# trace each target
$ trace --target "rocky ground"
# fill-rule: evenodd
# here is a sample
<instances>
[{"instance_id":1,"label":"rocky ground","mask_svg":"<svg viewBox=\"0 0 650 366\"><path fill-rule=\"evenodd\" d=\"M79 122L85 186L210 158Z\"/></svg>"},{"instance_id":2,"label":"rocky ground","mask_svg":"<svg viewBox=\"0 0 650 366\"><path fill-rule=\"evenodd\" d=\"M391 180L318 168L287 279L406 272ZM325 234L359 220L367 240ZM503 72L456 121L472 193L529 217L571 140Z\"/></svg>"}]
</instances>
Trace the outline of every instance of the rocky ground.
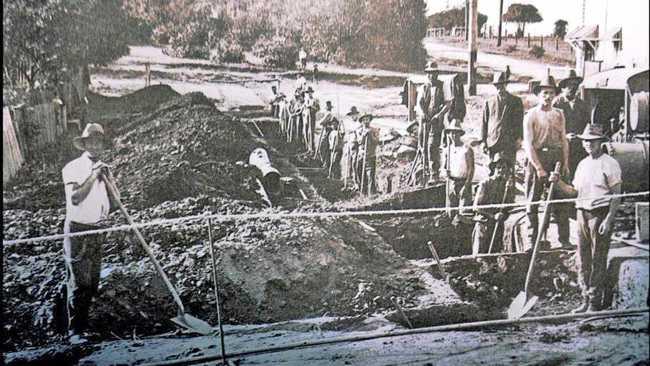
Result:
<instances>
[{"instance_id":1,"label":"rocky ground","mask_svg":"<svg viewBox=\"0 0 650 366\"><path fill-rule=\"evenodd\" d=\"M469 253L470 223L454 227L444 214L434 216L236 220L213 222L223 316L232 352L309 339L407 327L403 312L415 327L504 317L504 310L522 286L528 256L443 259ZM329 179L299 147L283 143L272 121L257 119L263 137L251 121L266 112L230 111L219 93L178 93L177 83L173 88L159 84L115 98L91 93L88 117L103 124L115 143L104 159L113 166L124 203L136 222L213 213L230 214L306 212L428 207L443 203L444 185L421 192L404 186L400 178L408 167L408 157L382 159L378 181L382 194L369 198L340 190L343 183ZM644 362L648 343L643 332L645 318L633 325L614 321L588 329L581 326L529 326L498 331L472 332L381 341L330 349L322 348L279 356L240 358L242 364L274 363L297 364L409 364L471 364L472 356L499 364L537 364L550 359L569 363L594 362L629 364ZM150 362L217 352L214 338L187 338L168 321L177 311L149 260L130 233L120 231L106 237L99 298L94 302L91 322L101 343L70 351L76 360L88 355L87 362L101 364ZM5 335L2 350L13 351L55 344L52 348L13 354L8 360L19 365L21 357L36 359L44 353L69 350L63 341L63 265L60 241L45 241L32 244L6 245L3 254ZM4 241L61 233L65 212L60 170L66 162L80 154L69 144L73 134L49 151L44 160L27 167L3 192ZM188 313L217 324L205 219L145 228L143 232L181 296ZM541 298L531 315L563 313L574 307L578 300L572 253L555 251L543 254L539 279L533 285ZM336 78L322 82L323 96L334 100L342 90L351 98L339 104L374 107L389 111L399 107L395 75L380 76L347 75L340 90ZM255 182L260 173L245 163L254 147L266 147L274 166L293 181L286 194L269 207L260 199ZM469 137L476 135L481 106L489 92L490 85L479 88L479 96L468 98L468 115L464 125ZM430 258L426 241L434 240L446 273L442 274ZM632 229L631 204L626 204L616 229ZM403 142L404 137L382 147L391 156ZM110 218L111 226L126 223L117 211ZM180 80L170 65L165 66L168 78ZM568 355L570 347L582 350L577 356ZM622 357L609 355L618 346ZM391 180L392 194L387 194L387 181ZM212 69L201 66L202 73L209 74ZM539 356L545 352L555 352L553 357ZM196 77L197 69L185 75ZM381 358L366 356L380 352Z\"/></svg>"}]
</instances>

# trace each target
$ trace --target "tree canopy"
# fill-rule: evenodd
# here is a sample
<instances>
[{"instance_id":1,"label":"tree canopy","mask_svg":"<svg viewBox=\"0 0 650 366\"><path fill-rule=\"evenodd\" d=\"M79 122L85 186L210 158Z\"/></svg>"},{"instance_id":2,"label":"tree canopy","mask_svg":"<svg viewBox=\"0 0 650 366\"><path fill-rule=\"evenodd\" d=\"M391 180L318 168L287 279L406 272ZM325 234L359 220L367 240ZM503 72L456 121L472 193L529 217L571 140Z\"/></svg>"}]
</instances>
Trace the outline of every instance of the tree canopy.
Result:
<instances>
[{"instance_id":1,"label":"tree canopy","mask_svg":"<svg viewBox=\"0 0 650 366\"><path fill-rule=\"evenodd\" d=\"M567 27L568 23L566 20L560 19L554 23L554 36L558 38L563 39L567 33Z\"/></svg>"},{"instance_id":2,"label":"tree canopy","mask_svg":"<svg viewBox=\"0 0 650 366\"><path fill-rule=\"evenodd\" d=\"M68 0L46 1L14 0L3 2L3 65L4 69L3 78L7 82L12 82L10 74L23 76L28 82L30 88L46 88L65 78L69 74L67 71L89 63L96 64L106 63L128 53L127 43L129 20L122 8L122 0Z\"/></svg>"},{"instance_id":3,"label":"tree canopy","mask_svg":"<svg viewBox=\"0 0 650 366\"><path fill-rule=\"evenodd\" d=\"M531 23L537 23L542 21L543 19L538 10L535 6L528 4L522 4L516 3L510 5L507 10L505 14L503 14L503 21L510 23L517 23L518 33L522 35L525 34L525 28L526 24Z\"/></svg>"},{"instance_id":4,"label":"tree canopy","mask_svg":"<svg viewBox=\"0 0 650 366\"><path fill-rule=\"evenodd\" d=\"M435 13L428 17L428 22L431 27L441 27L446 30L450 30L454 27L465 27L465 7L461 7L459 8L453 8L436 13ZM481 29L486 22L488 18L486 14L478 13L478 29Z\"/></svg>"}]
</instances>

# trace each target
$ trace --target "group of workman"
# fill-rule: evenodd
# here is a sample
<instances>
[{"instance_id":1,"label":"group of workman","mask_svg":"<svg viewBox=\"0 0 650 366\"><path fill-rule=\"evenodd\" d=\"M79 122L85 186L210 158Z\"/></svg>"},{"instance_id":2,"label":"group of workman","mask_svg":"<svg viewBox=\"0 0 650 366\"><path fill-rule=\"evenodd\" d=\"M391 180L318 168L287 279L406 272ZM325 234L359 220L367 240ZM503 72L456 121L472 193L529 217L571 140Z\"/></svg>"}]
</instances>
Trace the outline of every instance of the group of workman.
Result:
<instances>
[{"instance_id":1,"label":"group of workman","mask_svg":"<svg viewBox=\"0 0 650 366\"><path fill-rule=\"evenodd\" d=\"M605 126L590 123L589 107L577 93L582 80L573 69L557 83L549 73L532 89L539 102L525 114L522 99L506 91L510 72L496 72L492 82L497 92L484 103L479 139L480 149L489 159L490 175L473 190L475 158L471 145L463 141L462 118L457 117L443 95L443 83L437 78L440 70L434 61L426 64L427 82L418 87L416 101L418 151L422 153L421 165L425 182L445 180L447 213L456 224L467 218L473 222L472 254L513 250L503 247L503 232L503 224L512 210L516 192L514 171L518 149L523 148L525 155L525 193L528 202L540 202L551 181L556 183L555 198L580 198L574 203L559 203L548 206L557 223L559 244L565 249L575 249L570 242L569 219L573 216L578 222L578 261L580 265L579 278L584 300L578 311L599 309L602 303L603 285L610 234L620 199L606 197L620 192L622 180L620 164L604 152L602 144L608 140ZM308 134L304 139L307 151L312 152L328 171L328 177L344 179L344 189L357 189L365 193L375 193L377 189L375 182L378 140L378 131L370 126L372 114L360 114L355 106L344 117L349 120L341 124L332 113L332 102L326 102L326 113L319 121L321 133L317 143L313 138L317 108L313 109L313 89L299 78L294 98L285 109L282 96L272 103L274 115L280 119L281 130L287 134L287 141L291 142L291 131L302 128ZM538 204L527 204L529 243L536 243L539 234ZM481 206L504 204L501 208L481 208ZM540 240L541 246L548 249L550 245L547 240ZM302 122L300 115L293 111L302 111ZM560 171L554 172L557 163Z\"/></svg>"},{"instance_id":2,"label":"group of workman","mask_svg":"<svg viewBox=\"0 0 650 366\"><path fill-rule=\"evenodd\" d=\"M507 92L508 74L497 72L493 81L498 93L485 103L481 132L483 150L489 155L491 175L479 184L473 203L479 205L513 202L514 196L512 180L516 153L522 141L527 158L526 175L526 194L530 201L539 201L547 182L555 182L565 197L578 197L577 207L579 281L585 302L575 311L597 310L601 307L610 234L620 199L606 197L621 192L621 170L618 162L603 152L602 145L607 139L601 126L589 124L588 106L575 94L582 79L573 74L558 83L562 93L556 97L558 89L553 78L548 75L533 91L539 96L539 104L524 115L521 99ZM279 97L273 105L273 113L280 118L280 128L290 142L299 141L327 168L330 177L342 178L363 191L372 193L377 189L374 180L376 162L377 132L369 126L373 115L361 113L353 106L347 116L346 130L333 114L331 101L326 103L326 113L318 122L322 128L319 140L314 139L318 102L312 97L313 91L301 75L293 100L289 101ZM62 171L66 200L65 234L103 228L110 212L119 207L119 195L109 166L100 159L110 144L101 125L90 122L72 143L83 153L64 167ZM418 89L418 125L420 147L427 150L426 163L435 168L441 148L428 148L443 131L449 136L444 170L448 183L448 207L459 207L471 201L471 185L474 169L473 151L460 138L464 133L460 120L446 111L441 82L437 80L438 69L434 62L426 66L428 81ZM102 250L106 234L99 234L66 237L64 243L69 337L72 344L85 341L90 304L98 289ZM490 234L496 223L508 216L509 208L476 210L473 246L473 254L486 253ZM558 224L560 242L569 248L569 218L570 204L556 204L551 206ZM533 239L537 236L537 205L529 205L528 210ZM560 173L551 173L557 161L561 165Z\"/></svg>"},{"instance_id":3,"label":"group of workman","mask_svg":"<svg viewBox=\"0 0 650 366\"><path fill-rule=\"evenodd\" d=\"M316 114L320 109L319 101L313 96L314 91L312 87L308 86L303 73L299 73L293 98L288 101L284 94L278 92L276 86L271 87L273 95L271 103L272 115L279 119L279 131L289 144L296 143L302 146L309 156L318 161L331 179L341 179L344 183L342 190L357 190L364 194L373 194L377 193L376 174L376 152L379 138L377 129L369 127L373 117L369 112L362 114L354 105L341 121L334 115L332 101L326 101L324 114L317 120ZM320 133L316 136L316 125L320 126Z\"/></svg>"}]
</instances>

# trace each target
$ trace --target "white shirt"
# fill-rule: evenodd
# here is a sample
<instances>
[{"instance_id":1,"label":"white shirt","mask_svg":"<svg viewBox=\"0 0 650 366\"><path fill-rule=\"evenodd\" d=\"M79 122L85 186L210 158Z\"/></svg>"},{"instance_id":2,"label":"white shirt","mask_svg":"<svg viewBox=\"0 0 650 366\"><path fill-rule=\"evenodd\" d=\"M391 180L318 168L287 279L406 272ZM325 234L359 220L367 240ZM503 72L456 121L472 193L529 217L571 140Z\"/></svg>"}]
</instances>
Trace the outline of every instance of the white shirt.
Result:
<instances>
[{"instance_id":1,"label":"white shirt","mask_svg":"<svg viewBox=\"0 0 650 366\"><path fill-rule=\"evenodd\" d=\"M80 157L69 162L62 170L63 181L65 186L66 204L66 222L75 222L85 224L94 224L108 217L110 207L110 203L105 183L99 179L94 182L87 197L76 205L72 204L73 189L74 183L80 186L91 174L94 163L90 160L88 152L84 152Z\"/></svg>"},{"instance_id":2,"label":"white shirt","mask_svg":"<svg viewBox=\"0 0 650 366\"><path fill-rule=\"evenodd\" d=\"M467 162L468 149L465 145L459 146L452 145L449 150L450 154L451 155L447 157L449 165L450 174L450 178L463 179L467 178L469 172L469 168Z\"/></svg>"},{"instance_id":3,"label":"white shirt","mask_svg":"<svg viewBox=\"0 0 650 366\"><path fill-rule=\"evenodd\" d=\"M578 198L599 197L611 194L611 189L616 185L622 182L620 165L615 159L606 154L602 154L599 158L594 159L590 156L583 159L578 165L573 182L572 184L578 192ZM580 200L576 201L576 208L591 210L595 208L608 206L610 202L611 198L605 197L587 200Z\"/></svg>"}]
</instances>

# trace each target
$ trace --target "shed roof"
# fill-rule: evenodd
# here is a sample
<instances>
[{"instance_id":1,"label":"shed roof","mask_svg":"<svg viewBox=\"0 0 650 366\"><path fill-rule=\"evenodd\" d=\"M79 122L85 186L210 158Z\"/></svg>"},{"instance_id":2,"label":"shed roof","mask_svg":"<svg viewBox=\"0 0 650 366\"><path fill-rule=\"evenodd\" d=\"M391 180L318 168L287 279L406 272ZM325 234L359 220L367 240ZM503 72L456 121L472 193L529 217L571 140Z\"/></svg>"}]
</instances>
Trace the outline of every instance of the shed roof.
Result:
<instances>
[{"instance_id":1,"label":"shed roof","mask_svg":"<svg viewBox=\"0 0 650 366\"><path fill-rule=\"evenodd\" d=\"M623 90L627 89L629 79L634 76L640 74L647 73L648 69L634 68L617 68L594 74L584 79L582 86L586 89L614 89Z\"/></svg>"},{"instance_id":2,"label":"shed roof","mask_svg":"<svg viewBox=\"0 0 650 366\"><path fill-rule=\"evenodd\" d=\"M579 26L567 34L565 38L569 40L599 40L599 25L582 25L584 26Z\"/></svg>"}]
</instances>

